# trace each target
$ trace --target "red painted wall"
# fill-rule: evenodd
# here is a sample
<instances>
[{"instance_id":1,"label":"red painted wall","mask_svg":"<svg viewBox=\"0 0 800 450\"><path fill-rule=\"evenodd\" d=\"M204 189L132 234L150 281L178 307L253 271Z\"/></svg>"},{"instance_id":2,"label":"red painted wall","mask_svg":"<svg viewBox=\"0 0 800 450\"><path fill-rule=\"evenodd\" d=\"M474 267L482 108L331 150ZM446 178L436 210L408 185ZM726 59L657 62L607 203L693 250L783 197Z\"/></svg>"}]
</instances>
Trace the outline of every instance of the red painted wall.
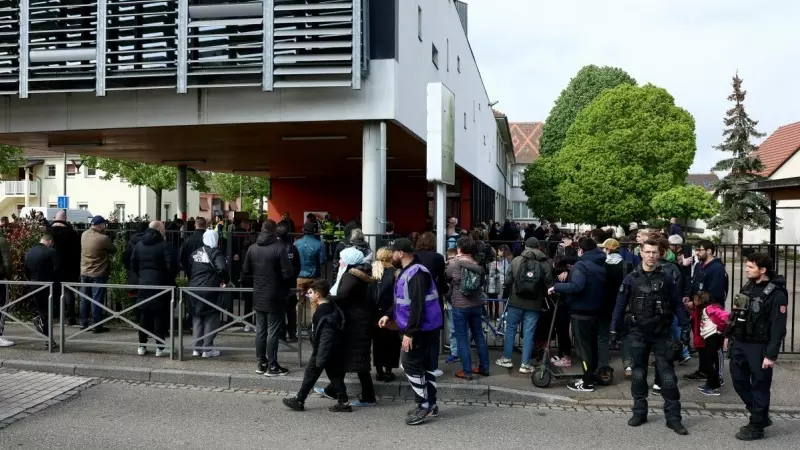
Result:
<instances>
[{"instance_id":1,"label":"red painted wall","mask_svg":"<svg viewBox=\"0 0 800 450\"><path fill-rule=\"evenodd\" d=\"M305 220L304 212L327 211L334 217L340 216L346 223L361 216L361 177L332 177L300 179L271 179L271 196L269 200L268 218L280 222L283 212L288 212L299 229ZM409 178L406 174L390 173L387 180L387 219L394 222L396 231L403 234L415 231L424 231L427 217L427 200L428 182L423 178Z\"/></svg>"},{"instance_id":2,"label":"red painted wall","mask_svg":"<svg viewBox=\"0 0 800 450\"><path fill-rule=\"evenodd\" d=\"M460 177L461 183L460 189L461 201L461 210L459 226L464 229L471 230L471 213L472 215L471 206L472 182L472 175L464 174Z\"/></svg>"}]
</instances>

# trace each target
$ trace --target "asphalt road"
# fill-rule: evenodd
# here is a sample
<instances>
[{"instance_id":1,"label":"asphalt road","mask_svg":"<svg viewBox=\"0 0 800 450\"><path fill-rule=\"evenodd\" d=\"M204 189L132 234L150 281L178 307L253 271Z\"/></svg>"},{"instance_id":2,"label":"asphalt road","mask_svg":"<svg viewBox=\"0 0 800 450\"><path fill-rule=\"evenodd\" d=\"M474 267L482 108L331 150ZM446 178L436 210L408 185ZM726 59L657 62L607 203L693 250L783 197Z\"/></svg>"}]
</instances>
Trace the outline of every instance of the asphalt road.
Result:
<instances>
[{"instance_id":1,"label":"asphalt road","mask_svg":"<svg viewBox=\"0 0 800 450\"><path fill-rule=\"evenodd\" d=\"M442 405L440 417L418 427L409 427L402 422L409 403L389 402L380 406L350 413L331 413L327 411L329 401L317 398L309 399L307 412L288 411L280 402L281 396L250 393L234 393L103 383L88 389L72 399L48 408L13 424L0 432L0 449L164 449L187 448L199 449L226 448L248 449L281 448L331 449L336 448L365 448L462 449L466 446L473 448L577 448L589 446L619 450L640 448L645 441L650 449L691 448L695 449L794 448L798 431L797 421L777 420L768 432L769 440L747 444L736 441L733 436L745 419L694 416L684 419L691 435L679 437L665 427L662 415L651 415L651 422L637 429L626 426L628 413L555 411L540 407L454 406Z\"/></svg>"}]
</instances>

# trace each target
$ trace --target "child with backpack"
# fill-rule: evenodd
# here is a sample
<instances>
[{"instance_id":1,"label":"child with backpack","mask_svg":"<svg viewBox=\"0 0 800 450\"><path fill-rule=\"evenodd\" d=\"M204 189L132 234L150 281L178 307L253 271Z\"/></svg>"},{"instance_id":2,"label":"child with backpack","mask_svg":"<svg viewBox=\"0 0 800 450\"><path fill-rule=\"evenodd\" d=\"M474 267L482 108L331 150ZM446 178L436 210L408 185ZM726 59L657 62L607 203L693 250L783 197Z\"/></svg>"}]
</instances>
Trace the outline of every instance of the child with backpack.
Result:
<instances>
[{"instance_id":1,"label":"child with backpack","mask_svg":"<svg viewBox=\"0 0 800 450\"><path fill-rule=\"evenodd\" d=\"M304 411L304 403L312 389L324 370L329 378L331 385L336 392L338 403L328 409L332 412L351 412L352 408L349 402L344 381L345 372L344 367L344 361L341 353L342 341L342 331L344 327L344 315L337 305L327 299L330 289L330 284L324 280L316 280L311 285L308 292L312 304L317 305L312 318L312 354L306 368L301 386L296 396L283 399L283 404L293 410L298 411Z\"/></svg>"},{"instance_id":2,"label":"child with backpack","mask_svg":"<svg viewBox=\"0 0 800 450\"><path fill-rule=\"evenodd\" d=\"M692 309L693 323L693 343L699 354L699 369L691 379L700 379L705 378L705 384L699 388L702 394L708 396L720 396L721 379L719 375L723 356L722 349L724 345L724 333L729 316L728 312L718 303L713 300L710 293L704 291L695 295L693 302L688 305Z\"/></svg>"}]
</instances>

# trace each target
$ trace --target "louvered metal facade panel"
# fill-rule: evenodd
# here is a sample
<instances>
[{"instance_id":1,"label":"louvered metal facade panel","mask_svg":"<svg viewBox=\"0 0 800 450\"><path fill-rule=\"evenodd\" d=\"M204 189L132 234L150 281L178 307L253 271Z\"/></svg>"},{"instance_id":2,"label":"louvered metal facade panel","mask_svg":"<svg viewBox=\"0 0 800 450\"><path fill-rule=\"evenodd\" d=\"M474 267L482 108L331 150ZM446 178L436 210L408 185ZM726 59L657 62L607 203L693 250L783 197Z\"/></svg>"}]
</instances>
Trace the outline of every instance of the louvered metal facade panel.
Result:
<instances>
[{"instance_id":1,"label":"louvered metal facade panel","mask_svg":"<svg viewBox=\"0 0 800 450\"><path fill-rule=\"evenodd\" d=\"M339 86L360 89L362 78L367 75L368 28L364 22L367 0L63 0L0 0L0 94L26 97L30 94L54 92L93 92L101 96L112 90L172 89L182 94L193 88L257 86L266 91L280 88L329 87Z\"/></svg>"}]
</instances>

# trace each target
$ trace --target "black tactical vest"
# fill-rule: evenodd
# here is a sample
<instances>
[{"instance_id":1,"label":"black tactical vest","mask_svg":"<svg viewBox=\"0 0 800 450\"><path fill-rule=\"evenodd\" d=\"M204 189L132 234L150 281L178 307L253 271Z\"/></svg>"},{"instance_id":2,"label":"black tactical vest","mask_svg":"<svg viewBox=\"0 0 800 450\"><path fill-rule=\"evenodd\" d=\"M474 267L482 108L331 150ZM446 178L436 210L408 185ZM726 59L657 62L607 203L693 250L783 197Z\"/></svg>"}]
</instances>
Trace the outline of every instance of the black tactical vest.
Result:
<instances>
[{"instance_id":1,"label":"black tactical vest","mask_svg":"<svg viewBox=\"0 0 800 450\"><path fill-rule=\"evenodd\" d=\"M628 306L628 315L633 326L644 332L657 334L662 333L670 329L675 312L675 308L667 294L665 286L665 273L662 268L648 274L642 272L638 267L632 274L634 282Z\"/></svg>"},{"instance_id":2,"label":"black tactical vest","mask_svg":"<svg viewBox=\"0 0 800 450\"><path fill-rule=\"evenodd\" d=\"M777 290L782 288L771 282L764 286L760 286L749 281L742 289L741 293L748 296L749 300L747 310L740 313L743 320L736 320L733 333L735 337L744 341L758 343L767 343L770 339L770 312L772 307L773 293Z\"/></svg>"}]
</instances>

